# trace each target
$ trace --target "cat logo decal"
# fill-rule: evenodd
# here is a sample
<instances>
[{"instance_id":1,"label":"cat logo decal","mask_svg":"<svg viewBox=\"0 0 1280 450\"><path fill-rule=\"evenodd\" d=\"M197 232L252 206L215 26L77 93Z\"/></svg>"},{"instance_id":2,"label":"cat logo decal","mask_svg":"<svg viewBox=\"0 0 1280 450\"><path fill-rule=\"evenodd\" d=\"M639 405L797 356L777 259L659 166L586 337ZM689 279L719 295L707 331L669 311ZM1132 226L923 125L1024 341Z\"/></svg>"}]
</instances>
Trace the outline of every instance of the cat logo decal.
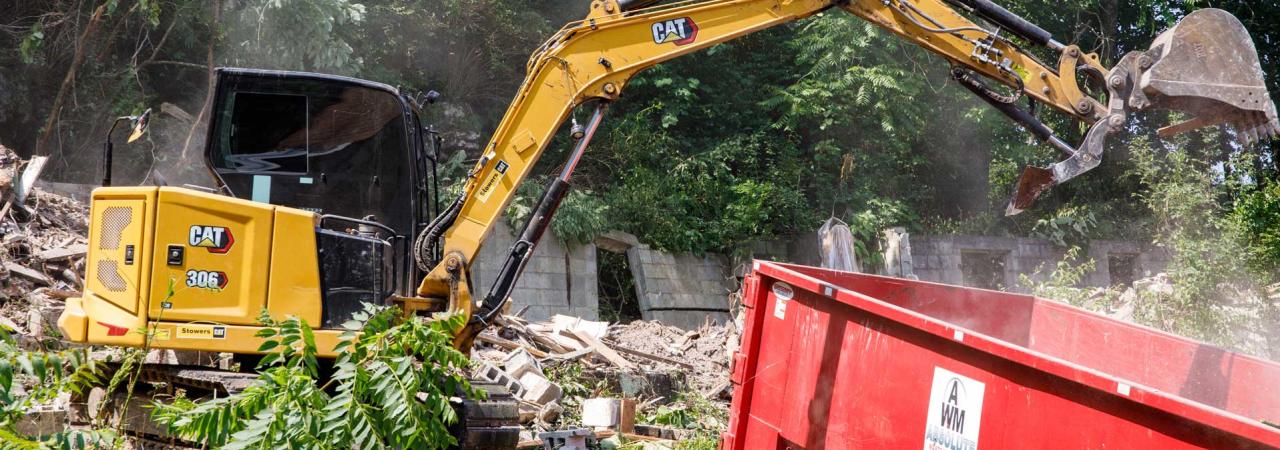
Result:
<instances>
[{"instance_id":1,"label":"cat logo decal","mask_svg":"<svg viewBox=\"0 0 1280 450\"><path fill-rule=\"evenodd\" d=\"M689 44L695 41L698 33L698 26L691 18L685 17L656 22L651 26L652 36L655 44L662 44L670 42L678 46Z\"/></svg>"}]
</instances>

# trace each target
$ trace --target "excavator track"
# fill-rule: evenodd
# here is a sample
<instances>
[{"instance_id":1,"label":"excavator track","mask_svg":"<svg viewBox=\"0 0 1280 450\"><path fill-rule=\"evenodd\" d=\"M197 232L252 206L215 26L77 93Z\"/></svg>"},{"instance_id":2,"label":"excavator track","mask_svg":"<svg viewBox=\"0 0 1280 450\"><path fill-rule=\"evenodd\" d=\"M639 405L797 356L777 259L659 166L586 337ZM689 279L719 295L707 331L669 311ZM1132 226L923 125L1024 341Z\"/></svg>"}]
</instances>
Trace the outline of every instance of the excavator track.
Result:
<instances>
[{"instance_id":1,"label":"excavator track","mask_svg":"<svg viewBox=\"0 0 1280 450\"><path fill-rule=\"evenodd\" d=\"M257 378L257 374L244 373L201 366L187 365L149 364L143 366L139 380L152 383L166 383L176 388L193 389L215 392L220 395L226 395L238 393L252 385Z\"/></svg>"},{"instance_id":2,"label":"excavator track","mask_svg":"<svg viewBox=\"0 0 1280 450\"><path fill-rule=\"evenodd\" d=\"M519 441L520 428L519 423L518 401L505 386L492 382L473 379L471 383L474 388L484 391L489 395L483 400L469 399L463 401L459 416L464 418L452 428L454 435L459 437L459 449L465 450L494 449L515 449Z\"/></svg>"}]
</instances>

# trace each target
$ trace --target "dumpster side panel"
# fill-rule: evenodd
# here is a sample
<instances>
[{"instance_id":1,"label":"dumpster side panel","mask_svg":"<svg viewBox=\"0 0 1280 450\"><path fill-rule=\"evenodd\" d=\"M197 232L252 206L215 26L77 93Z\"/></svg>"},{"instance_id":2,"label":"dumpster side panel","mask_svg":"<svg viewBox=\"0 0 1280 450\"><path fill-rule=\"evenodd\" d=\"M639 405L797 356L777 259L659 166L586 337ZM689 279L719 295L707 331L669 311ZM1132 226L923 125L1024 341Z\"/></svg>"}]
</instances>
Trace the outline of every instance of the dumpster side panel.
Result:
<instances>
[{"instance_id":1,"label":"dumpster side panel","mask_svg":"<svg viewBox=\"0 0 1280 450\"><path fill-rule=\"evenodd\" d=\"M1038 301L1032 327L1030 349L1054 356L1187 399L1254 419L1264 419L1280 424L1280 387L1272 388L1280 378L1280 368L1273 363L1228 351L1221 348L1133 324L1096 316L1072 307L1048 301Z\"/></svg>"},{"instance_id":2,"label":"dumpster side panel","mask_svg":"<svg viewBox=\"0 0 1280 450\"><path fill-rule=\"evenodd\" d=\"M1196 412L1172 413L1175 407L1153 408L1145 390L1112 384L1104 391L1080 380L1096 381L1100 375L1085 370L1056 375L1036 366L1061 368L1062 363L1049 360L1016 360L1013 347L898 307L768 263L759 265L747 293L751 298L743 344L734 366L735 397L729 428L722 443L724 449L770 449L937 448L1267 448L1263 444L1186 417ZM933 303L949 301L944 296L932 299Z\"/></svg>"},{"instance_id":3,"label":"dumpster side panel","mask_svg":"<svg viewBox=\"0 0 1280 450\"><path fill-rule=\"evenodd\" d=\"M1102 316L1054 301L1029 296L801 266L786 266L796 272L817 278L833 285L1046 355L1061 359L1154 389L1253 419L1264 419L1280 424L1280 387L1271 388L1280 378L1280 365L1139 325Z\"/></svg>"}]
</instances>

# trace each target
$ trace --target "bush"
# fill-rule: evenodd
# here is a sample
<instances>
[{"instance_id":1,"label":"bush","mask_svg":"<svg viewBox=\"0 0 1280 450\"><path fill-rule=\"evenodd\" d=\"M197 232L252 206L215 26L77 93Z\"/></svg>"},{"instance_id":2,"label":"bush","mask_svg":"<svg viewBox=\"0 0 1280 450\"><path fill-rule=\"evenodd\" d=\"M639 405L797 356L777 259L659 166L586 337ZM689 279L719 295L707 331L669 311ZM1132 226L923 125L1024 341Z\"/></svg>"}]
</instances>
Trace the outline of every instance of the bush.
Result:
<instances>
[{"instance_id":1,"label":"bush","mask_svg":"<svg viewBox=\"0 0 1280 450\"><path fill-rule=\"evenodd\" d=\"M1268 185L1245 194L1237 201L1232 216L1233 221L1243 232L1247 239L1246 251L1252 267L1258 270L1268 272L1274 277L1280 270L1280 182L1273 181Z\"/></svg>"},{"instance_id":2,"label":"bush","mask_svg":"<svg viewBox=\"0 0 1280 450\"><path fill-rule=\"evenodd\" d=\"M1275 310L1263 295L1262 284L1272 276L1250 269L1250 244L1247 232L1220 202L1234 186L1215 179L1214 171L1185 151L1163 151L1139 140L1132 148L1135 164L1134 173L1146 188L1139 196L1155 221L1158 244L1169 250L1172 258L1166 270L1174 288L1171 294L1140 300L1135 311L1135 320L1151 326L1256 354L1269 352L1267 345L1258 341L1270 338Z\"/></svg>"},{"instance_id":3,"label":"bush","mask_svg":"<svg viewBox=\"0 0 1280 450\"><path fill-rule=\"evenodd\" d=\"M459 420L449 399L461 392L472 397L480 394L467 383L464 370L468 363L466 356L451 347L452 331L464 325L464 315L438 316L429 322L416 318L402 321L399 309L367 306L364 311L342 326L348 330L340 339L334 374L323 386L318 382L316 350L313 333L305 321L292 317L278 323L265 316L261 320L268 326L257 335L266 339L258 350L268 353L259 364L260 375L255 385L232 396L197 402L179 397L171 403L154 402L153 419L165 425L172 434L210 446L230 449L253 448L444 448L457 444L447 427Z\"/></svg>"}]
</instances>

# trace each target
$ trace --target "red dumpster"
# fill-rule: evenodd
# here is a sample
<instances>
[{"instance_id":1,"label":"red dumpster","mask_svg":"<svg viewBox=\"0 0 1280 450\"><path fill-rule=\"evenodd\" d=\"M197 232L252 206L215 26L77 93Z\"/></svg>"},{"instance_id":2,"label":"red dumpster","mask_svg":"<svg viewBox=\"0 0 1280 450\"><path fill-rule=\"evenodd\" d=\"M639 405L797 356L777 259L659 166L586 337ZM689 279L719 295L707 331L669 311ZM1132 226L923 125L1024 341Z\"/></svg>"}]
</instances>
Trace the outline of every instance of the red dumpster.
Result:
<instances>
[{"instance_id":1,"label":"red dumpster","mask_svg":"<svg viewBox=\"0 0 1280 450\"><path fill-rule=\"evenodd\" d=\"M758 261L744 283L745 323L741 348L734 356L732 379L735 387L730 423L721 443L723 449L797 449L912 448L958 450L996 448L1280 448L1280 431L1267 423L1280 423L1280 365L1134 324L1111 319L1060 303L1030 296Z\"/></svg>"}]
</instances>

